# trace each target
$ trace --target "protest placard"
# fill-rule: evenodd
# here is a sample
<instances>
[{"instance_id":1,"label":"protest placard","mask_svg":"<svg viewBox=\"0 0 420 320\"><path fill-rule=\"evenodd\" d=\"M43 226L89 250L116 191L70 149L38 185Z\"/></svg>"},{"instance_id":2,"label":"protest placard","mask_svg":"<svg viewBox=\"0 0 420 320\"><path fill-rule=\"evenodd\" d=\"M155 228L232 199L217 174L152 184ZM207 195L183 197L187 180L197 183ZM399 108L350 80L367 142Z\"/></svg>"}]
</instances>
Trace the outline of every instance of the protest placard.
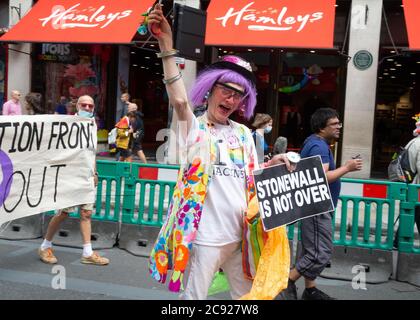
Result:
<instances>
[{"instance_id":1,"label":"protest placard","mask_svg":"<svg viewBox=\"0 0 420 320\"><path fill-rule=\"evenodd\" d=\"M28 116L1 116L0 128L0 225L8 221L51 210L55 210L76 205L95 202L95 195L94 176L97 139L97 128L94 120L75 116L51 115L32 115Z\"/></svg>"},{"instance_id":2,"label":"protest placard","mask_svg":"<svg viewBox=\"0 0 420 320\"><path fill-rule=\"evenodd\" d=\"M254 175L256 190L259 203L260 213L265 231L267 231L296 221L308 217L333 211L334 207L325 173L322 164L320 155L312 157L305 158L296 164L296 168L293 172L289 172L284 164L269 167L253 171Z\"/></svg>"}]
</instances>

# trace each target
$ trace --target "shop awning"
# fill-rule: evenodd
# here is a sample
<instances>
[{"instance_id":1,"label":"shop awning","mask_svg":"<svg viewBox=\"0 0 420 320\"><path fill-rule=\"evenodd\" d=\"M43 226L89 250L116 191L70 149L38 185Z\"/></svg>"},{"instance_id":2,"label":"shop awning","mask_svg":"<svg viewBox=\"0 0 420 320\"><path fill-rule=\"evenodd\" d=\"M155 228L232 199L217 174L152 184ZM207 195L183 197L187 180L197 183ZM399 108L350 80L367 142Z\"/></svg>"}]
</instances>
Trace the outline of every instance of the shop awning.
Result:
<instances>
[{"instance_id":1,"label":"shop awning","mask_svg":"<svg viewBox=\"0 0 420 320\"><path fill-rule=\"evenodd\" d=\"M419 33L420 25L420 21L419 17L420 9L420 0L403 0L405 20L406 22L407 31L409 44L409 48L412 50L420 50L420 31Z\"/></svg>"},{"instance_id":2,"label":"shop awning","mask_svg":"<svg viewBox=\"0 0 420 320\"><path fill-rule=\"evenodd\" d=\"M249 46L280 47L325 48L332 48L334 34L335 0L281 0L236 0L232 1L220 0L212 0L208 8L205 41L206 45Z\"/></svg>"},{"instance_id":3,"label":"shop awning","mask_svg":"<svg viewBox=\"0 0 420 320\"><path fill-rule=\"evenodd\" d=\"M143 19L142 15L154 2L154 0L70 0L63 1L50 0L39 0L32 8L12 29L0 38L0 41L16 42L75 43L130 43Z\"/></svg>"}]
</instances>

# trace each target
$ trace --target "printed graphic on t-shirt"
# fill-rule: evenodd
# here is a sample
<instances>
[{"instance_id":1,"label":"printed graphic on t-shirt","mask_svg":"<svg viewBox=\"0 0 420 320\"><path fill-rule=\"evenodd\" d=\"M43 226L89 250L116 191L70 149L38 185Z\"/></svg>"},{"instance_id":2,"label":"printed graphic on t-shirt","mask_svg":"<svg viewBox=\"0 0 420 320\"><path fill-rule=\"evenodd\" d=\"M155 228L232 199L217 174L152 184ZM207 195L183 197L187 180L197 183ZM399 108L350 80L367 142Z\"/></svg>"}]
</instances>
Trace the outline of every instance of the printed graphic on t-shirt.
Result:
<instances>
[{"instance_id":1,"label":"printed graphic on t-shirt","mask_svg":"<svg viewBox=\"0 0 420 320\"><path fill-rule=\"evenodd\" d=\"M231 126L224 126L216 125L210 133L216 144L216 162L214 163L212 180L208 190L206 201L204 206L199 228L195 242L202 245L218 246L241 241L243 212L246 210L245 171L244 164L243 147Z\"/></svg>"}]
</instances>

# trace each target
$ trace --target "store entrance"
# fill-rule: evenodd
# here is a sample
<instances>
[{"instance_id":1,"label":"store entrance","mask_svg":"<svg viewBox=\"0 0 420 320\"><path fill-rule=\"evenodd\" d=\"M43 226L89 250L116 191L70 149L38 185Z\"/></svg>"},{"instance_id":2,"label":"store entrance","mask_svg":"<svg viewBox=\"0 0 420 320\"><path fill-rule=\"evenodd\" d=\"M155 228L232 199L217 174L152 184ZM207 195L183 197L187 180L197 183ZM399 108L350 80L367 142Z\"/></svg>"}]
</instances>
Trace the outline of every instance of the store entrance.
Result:
<instances>
[{"instance_id":1,"label":"store entrance","mask_svg":"<svg viewBox=\"0 0 420 320\"><path fill-rule=\"evenodd\" d=\"M413 137L413 131L416 127L416 122L413 118L416 114L420 112L420 88L418 84L420 69L420 53L416 52L403 52L397 56L395 50L383 49L381 52L381 61L378 72L377 100L375 114L375 126L373 144L373 160L371 176L377 178L387 178L387 167L393 156L400 148L405 146Z\"/></svg>"},{"instance_id":2,"label":"store entrance","mask_svg":"<svg viewBox=\"0 0 420 320\"><path fill-rule=\"evenodd\" d=\"M146 45L137 47L133 46L130 49L129 90L131 97L131 101L137 104L138 108L144 115L145 136L143 142L143 147L146 152L153 153L163 142L157 140L158 131L168 127L168 97L163 82L162 84L163 73L161 61L156 56L157 44L151 42Z\"/></svg>"},{"instance_id":3,"label":"store entrance","mask_svg":"<svg viewBox=\"0 0 420 320\"><path fill-rule=\"evenodd\" d=\"M330 107L336 109L342 116L344 105L344 97L346 60L335 52L327 51L329 50L319 51L314 50L288 51L282 50L280 57L280 72L277 83L278 105L279 115L277 120L279 121L279 135L286 137L288 141L288 150L299 151L304 141L311 133L310 120L311 116L318 108L325 107Z\"/></svg>"}]
</instances>

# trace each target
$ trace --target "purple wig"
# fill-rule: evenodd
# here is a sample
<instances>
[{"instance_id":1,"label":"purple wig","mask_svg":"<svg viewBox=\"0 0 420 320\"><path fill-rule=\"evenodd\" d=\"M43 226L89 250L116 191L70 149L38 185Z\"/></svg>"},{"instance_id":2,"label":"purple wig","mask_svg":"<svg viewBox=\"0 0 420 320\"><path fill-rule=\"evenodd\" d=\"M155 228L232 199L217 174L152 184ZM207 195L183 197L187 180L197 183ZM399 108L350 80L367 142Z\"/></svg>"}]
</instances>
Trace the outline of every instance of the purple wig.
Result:
<instances>
[{"instance_id":1,"label":"purple wig","mask_svg":"<svg viewBox=\"0 0 420 320\"><path fill-rule=\"evenodd\" d=\"M248 80L243 76L236 72L228 69L217 69L207 68L197 78L190 92L190 98L194 107L202 105L206 102L206 94L212 91L213 86L217 82L238 84L244 88L245 96L242 102L245 112L244 114L247 119L251 118L255 109L257 92L255 87L252 82Z\"/></svg>"}]
</instances>

